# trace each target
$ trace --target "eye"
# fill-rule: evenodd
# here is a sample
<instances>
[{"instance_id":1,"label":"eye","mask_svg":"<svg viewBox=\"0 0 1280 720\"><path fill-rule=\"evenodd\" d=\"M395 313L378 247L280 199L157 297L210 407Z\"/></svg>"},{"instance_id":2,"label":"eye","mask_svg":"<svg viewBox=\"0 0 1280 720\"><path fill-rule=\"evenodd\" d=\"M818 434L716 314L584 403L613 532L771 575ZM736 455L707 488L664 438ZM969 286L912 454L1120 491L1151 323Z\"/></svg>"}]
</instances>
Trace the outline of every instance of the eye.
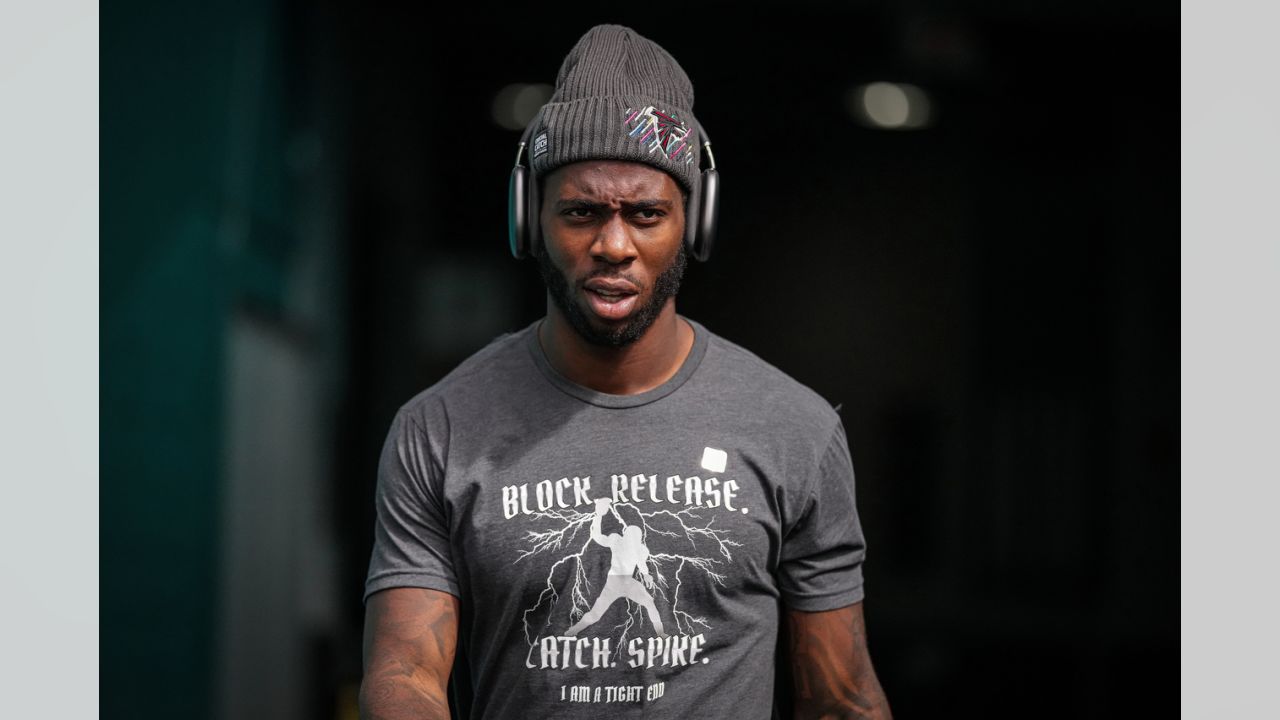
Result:
<instances>
[{"instance_id":1,"label":"eye","mask_svg":"<svg viewBox=\"0 0 1280 720\"><path fill-rule=\"evenodd\" d=\"M654 208L642 208L634 212L632 216L643 222L654 222L660 219L666 215L664 211Z\"/></svg>"},{"instance_id":2,"label":"eye","mask_svg":"<svg viewBox=\"0 0 1280 720\"><path fill-rule=\"evenodd\" d=\"M589 219L593 216L593 212L590 208L572 207L566 209L561 212L562 216L572 220L584 220Z\"/></svg>"}]
</instances>

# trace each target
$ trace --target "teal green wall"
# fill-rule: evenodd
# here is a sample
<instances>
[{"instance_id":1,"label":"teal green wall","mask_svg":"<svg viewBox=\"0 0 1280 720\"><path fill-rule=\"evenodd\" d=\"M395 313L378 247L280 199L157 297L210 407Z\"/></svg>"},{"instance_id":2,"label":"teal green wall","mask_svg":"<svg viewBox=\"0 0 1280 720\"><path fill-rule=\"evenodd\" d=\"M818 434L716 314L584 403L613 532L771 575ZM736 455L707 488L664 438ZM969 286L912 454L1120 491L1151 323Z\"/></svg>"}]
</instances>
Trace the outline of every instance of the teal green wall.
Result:
<instances>
[{"instance_id":1,"label":"teal green wall","mask_svg":"<svg viewBox=\"0 0 1280 720\"><path fill-rule=\"evenodd\" d=\"M215 673L220 462L223 448L224 329L236 291L236 266L248 265L219 238L227 203L228 158L238 137L232 128L237 107L236 58L243 55L246 22L265 21L272 6L192 3L180 7L159 3L114 5L104 14L101 35L101 522L101 705L104 718L211 718L216 692ZM248 170L249 186L272 185L270 174L255 166ZM279 115L277 100L255 108L254 117Z\"/></svg>"}]
</instances>

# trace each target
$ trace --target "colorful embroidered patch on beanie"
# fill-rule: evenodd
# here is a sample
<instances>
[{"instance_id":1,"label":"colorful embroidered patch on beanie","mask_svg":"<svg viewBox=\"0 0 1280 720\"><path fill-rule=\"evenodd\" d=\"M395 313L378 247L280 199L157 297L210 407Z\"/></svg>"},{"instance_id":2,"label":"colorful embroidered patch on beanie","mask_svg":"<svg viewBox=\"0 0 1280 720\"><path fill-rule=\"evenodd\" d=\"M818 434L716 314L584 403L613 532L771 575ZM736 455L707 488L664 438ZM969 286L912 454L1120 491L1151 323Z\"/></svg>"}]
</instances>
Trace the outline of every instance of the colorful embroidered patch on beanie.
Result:
<instances>
[{"instance_id":1,"label":"colorful embroidered patch on beanie","mask_svg":"<svg viewBox=\"0 0 1280 720\"><path fill-rule=\"evenodd\" d=\"M628 128L628 137L638 137L638 141L651 153L660 150L672 161L682 161L687 165L695 159L690 151L688 126L666 113L649 106L640 111L628 107L623 125Z\"/></svg>"}]
</instances>

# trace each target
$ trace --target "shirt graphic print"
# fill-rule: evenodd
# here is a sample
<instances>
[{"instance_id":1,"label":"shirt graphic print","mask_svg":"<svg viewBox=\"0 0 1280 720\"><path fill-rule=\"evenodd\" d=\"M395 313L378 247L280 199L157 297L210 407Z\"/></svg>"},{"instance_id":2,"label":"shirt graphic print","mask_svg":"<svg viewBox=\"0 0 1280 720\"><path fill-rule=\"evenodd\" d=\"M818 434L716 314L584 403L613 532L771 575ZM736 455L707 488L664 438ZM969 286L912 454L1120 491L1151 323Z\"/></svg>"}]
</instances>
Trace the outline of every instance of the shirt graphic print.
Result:
<instances>
[{"instance_id":1,"label":"shirt graphic print","mask_svg":"<svg viewBox=\"0 0 1280 720\"><path fill-rule=\"evenodd\" d=\"M718 478L668 476L661 483L657 475L612 475L608 497L590 498L584 479L573 477L574 503L593 502L593 508L567 508L564 494L555 494L550 482L538 485L538 510L530 513L544 529L528 531L516 562L547 564L546 584L521 619L528 645L526 668L678 667L710 660L702 654L711 623L690 596L710 583L724 587L726 574L732 572L733 550L740 546L726 529L716 527L716 512L742 512L748 509L732 507L737 482L730 480L721 487ZM520 503L527 499L516 487L504 488L509 513L529 509ZM649 698L661 695L663 688L659 685L643 689ZM556 489L570 485L565 478Z\"/></svg>"}]
</instances>

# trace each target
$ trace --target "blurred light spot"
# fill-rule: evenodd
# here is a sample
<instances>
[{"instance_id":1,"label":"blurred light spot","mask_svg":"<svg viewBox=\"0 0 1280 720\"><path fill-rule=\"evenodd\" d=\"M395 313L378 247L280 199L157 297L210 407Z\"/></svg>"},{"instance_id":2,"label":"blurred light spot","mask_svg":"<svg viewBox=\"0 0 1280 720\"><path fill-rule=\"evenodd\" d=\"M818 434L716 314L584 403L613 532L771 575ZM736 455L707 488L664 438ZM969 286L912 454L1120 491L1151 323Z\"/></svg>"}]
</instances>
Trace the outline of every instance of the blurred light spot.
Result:
<instances>
[{"instance_id":1,"label":"blurred light spot","mask_svg":"<svg viewBox=\"0 0 1280 720\"><path fill-rule=\"evenodd\" d=\"M492 108L493 118L498 125L508 130L523 130L541 108L551 97L553 89L550 85L538 84L516 83L502 88L495 96Z\"/></svg>"},{"instance_id":2,"label":"blurred light spot","mask_svg":"<svg viewBox=\"0 0 1280 720\"><path fill-rule=\"evenodd\" d=\"M929 126L931 116L929 99L925 92L915 85L884 82L876 82L856 87L849 92L847 99L849 110L856 120L867 126L882 129L917 129Z\"/></svg>"}]
</instances>

